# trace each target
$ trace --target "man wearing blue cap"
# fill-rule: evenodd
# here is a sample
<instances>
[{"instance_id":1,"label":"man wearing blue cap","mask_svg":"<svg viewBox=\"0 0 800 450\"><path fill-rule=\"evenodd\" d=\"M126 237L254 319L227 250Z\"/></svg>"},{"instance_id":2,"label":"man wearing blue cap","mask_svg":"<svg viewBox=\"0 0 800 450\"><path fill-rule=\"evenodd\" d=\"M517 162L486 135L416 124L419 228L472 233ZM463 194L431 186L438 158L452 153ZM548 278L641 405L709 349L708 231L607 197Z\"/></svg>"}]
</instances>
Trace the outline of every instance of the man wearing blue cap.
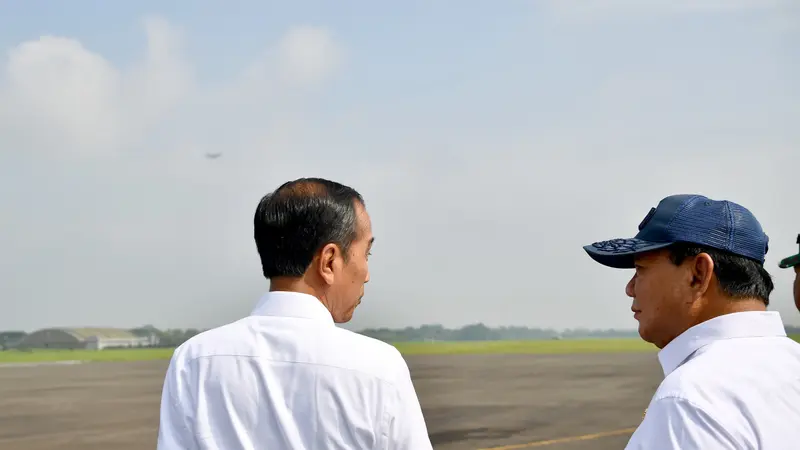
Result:
<instances>
[{"instance_id":1,"label":"man wearing blue cap","mask_svg":"<svg viewBox=\"0 0 800 450\"><path fill-rule=\"evenodd\" d=\"M750 210L730 201L717 201L698 195L674 195L664 199L643 218L636 237L599 242L583 247L596 262L614 268L630 268L636 271L624 290L630 298L640 336L660 349L658 355L665 377L651 400L642 422L627 444L627 450L797 449L800 444L800 344L788 338L779 312L766 311L773 285L770 275L763 267L769 239Z\"/></svg>"}]
</instances>

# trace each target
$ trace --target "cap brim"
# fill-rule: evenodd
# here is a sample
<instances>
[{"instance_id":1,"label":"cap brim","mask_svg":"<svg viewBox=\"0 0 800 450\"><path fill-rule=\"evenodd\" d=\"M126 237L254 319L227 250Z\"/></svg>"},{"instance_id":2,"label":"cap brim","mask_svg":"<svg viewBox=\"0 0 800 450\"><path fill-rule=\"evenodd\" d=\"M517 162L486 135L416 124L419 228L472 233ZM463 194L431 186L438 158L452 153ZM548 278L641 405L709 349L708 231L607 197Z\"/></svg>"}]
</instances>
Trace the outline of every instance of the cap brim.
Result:
<instances>
[{"instance_id":1,"label":"cap brim","mask_svg":"<svg viewBox=\"0 0 800 450\"><path fill-rule=\"evenodd\" d=\"M800 265L800 254L798 254L785 258L779 262L779 267L782 268L787 268L794 267L798 265Z\"/></svg>"},{"instance_id":2,"label":"cap brim","mask_svg":"<svg viewBox=\"0 0 800 450\"><path fill-rule=\"evenodd\" d=\"M627 239L615 239L607 241L600 241L583 247L590 257L602 265L614 268L623 269L634 268L634 259L636 255L643 253L668 247L673 242L651 242L633 238Z\"/></svg>"}]
</instances>

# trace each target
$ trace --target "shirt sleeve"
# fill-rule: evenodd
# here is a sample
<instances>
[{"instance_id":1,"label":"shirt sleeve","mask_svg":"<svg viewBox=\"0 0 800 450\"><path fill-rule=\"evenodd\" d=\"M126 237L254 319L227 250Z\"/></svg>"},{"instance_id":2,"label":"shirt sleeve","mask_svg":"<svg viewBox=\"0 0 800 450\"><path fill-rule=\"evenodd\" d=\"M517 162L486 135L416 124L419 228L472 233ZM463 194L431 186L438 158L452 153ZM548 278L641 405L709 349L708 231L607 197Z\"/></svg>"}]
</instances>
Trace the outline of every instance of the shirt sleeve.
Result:
<instances>
[{"instance_id":1,"label":"shirt sleeve","mask_svg":"<svg viewBox=\"0 0 800 450\"><path fill-rule=\"evenodd\" d=\"M389 450L433 450L431 444L423 414L407 365L401 356L400 374L396 384L396 393L394 413L391 419L389 429Z\"/></svg>"},{"instance_id":2,"label":"shirt sleeve","mask_svg":"<svg viewBox=\"0 0 800 450\"><path fill-rule=\"evenodd\" d=\"M737 450L745 448L737 443L734 437L716 420L707 413L686 399L674 397L665 397L654 402L647 410L643 421L631 438L625 450Z\"/></svg>"},{"instance_id":3,"label":"shirt sleeve","mask_svg":"<svg viewBox=\"0 0 800 450\"><path fill-rule=\"evenodd\" d=\"M188 399L182 398L181 389L182 384L176 369L177 362L174 356L168 368L164 381L160 406L160 415L157 439L157 450L188 450L196 448L189 423L182 407Z\"/></svg>"}]
</instances>

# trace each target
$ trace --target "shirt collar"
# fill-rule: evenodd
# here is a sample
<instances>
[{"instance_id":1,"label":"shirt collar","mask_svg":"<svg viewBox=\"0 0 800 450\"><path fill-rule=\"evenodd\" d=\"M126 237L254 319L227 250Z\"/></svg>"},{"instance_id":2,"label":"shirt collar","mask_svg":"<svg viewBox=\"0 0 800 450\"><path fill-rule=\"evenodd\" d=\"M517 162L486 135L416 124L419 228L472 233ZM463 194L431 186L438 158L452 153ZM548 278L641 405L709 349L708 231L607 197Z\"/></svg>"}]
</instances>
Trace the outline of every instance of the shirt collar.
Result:
<instances>
[{"instance_id":1,"label":"shirt collar","mask_svg":"<svg viewBox=\"0 0 800 450\"><path fill-rule=\"evenodd\" d=\"M753 311L732 313L719 316L694 326L690 328L673 340L659 352L658 357L665 375L668 375L684 362L690 355L699 349L715 341L738 338L757 337L773 337L786 336L786 332L779 313L775 311Z\"/></svg>"},{"instance_id":2,"label":"shirt collar","mask_svg":"<svg viewBox=\"0 0 800 450\"><path fill-rule=\"evenodd\" d=\"M264 294L251 313L251 315L258 316L269 316L288 317L308 319L333 324L334 322L332 316L325 306L321 303L319 299L311 295L297 292L279 291L271 291Z\"/></svg>"}]
</instances>

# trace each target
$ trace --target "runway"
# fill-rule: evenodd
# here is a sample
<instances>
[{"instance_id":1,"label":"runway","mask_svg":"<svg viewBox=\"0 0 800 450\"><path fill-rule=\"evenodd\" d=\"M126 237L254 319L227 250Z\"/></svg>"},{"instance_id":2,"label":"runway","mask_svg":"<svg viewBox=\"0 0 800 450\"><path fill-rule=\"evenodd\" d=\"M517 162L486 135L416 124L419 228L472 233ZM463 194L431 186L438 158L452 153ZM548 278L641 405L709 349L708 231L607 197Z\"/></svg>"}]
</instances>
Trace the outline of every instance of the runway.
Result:
<instances>
[{"instance_id":1,"label":"runway","mask_svg":"<svg viewBox=\"0 0 800 450\"><path fill-rule=\"evenodd\" d=\"M407 357L435 449L447 450L506 450L532 448L555 450L607 450L623 448L633 429L641 420L643 412L662 377L655 353L623 353L617 354L531 355L433 355ZM155 447L161 386L167 361L11 367L0 371L0 448L5 450L100 449L138 450Z\"/></svg>"},{"instance_id":2,"label":"runway","mask_svg":"<svg viewBox=\"0 0 800 450\"><path fill-rule=\"evenodd\" d=\"M620 449L641 420L644 410L663 376L654 353L631 353L627 354L435 356L415 357L409 361L435 448L444 450L534 448L565 449ZM599 434L595 437L581 440L577 438Z\"/></svg>"}]
</instances>

